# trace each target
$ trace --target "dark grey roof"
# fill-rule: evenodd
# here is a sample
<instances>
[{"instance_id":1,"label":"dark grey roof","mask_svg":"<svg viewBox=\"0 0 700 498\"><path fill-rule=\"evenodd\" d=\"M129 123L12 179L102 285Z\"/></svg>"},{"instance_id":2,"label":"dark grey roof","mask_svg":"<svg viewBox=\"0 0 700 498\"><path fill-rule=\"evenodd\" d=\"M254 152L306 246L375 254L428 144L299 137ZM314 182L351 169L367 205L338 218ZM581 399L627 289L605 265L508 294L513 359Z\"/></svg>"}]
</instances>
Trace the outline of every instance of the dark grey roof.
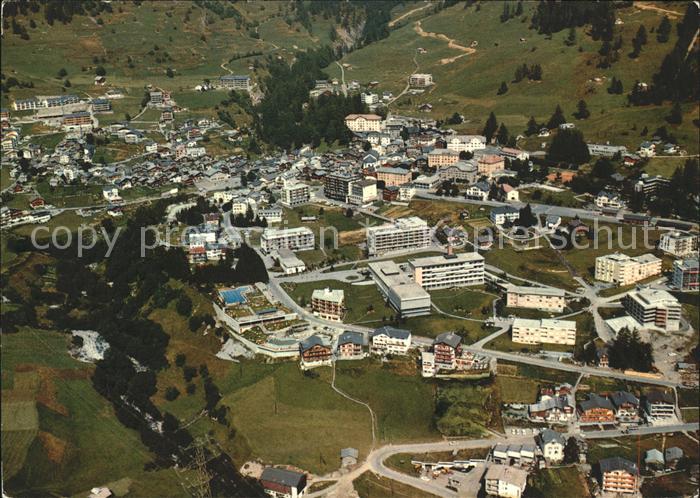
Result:
<instances>
[{"instance_id":1,"label":"dark grey roof","mask_svg":"<svg viewBox=\"0 0 700 498\"><path fill-rule=\"evenodd\" d=\"M619 470L624 470L631 474L636 475L637 473L637 466L632 462L626 459L619 457L614 457L610 458L603 459L599 461L600 468L602 473Z\"/></svg>"},{"instance_id":2,"label":"dark grey roof","mask_svg":"<svg viewBox=\"0 0 700 498\"><path fill-rule=\"evenodd\" d=\"M434 344L444 343L452 347L452 348L456 348L461 343L462 337L452 332L447 332L439 335L437 337L434 341Z\"/></svg>"},{"instance_id":3,"label":"dark grey roof","mask_svg":"<svg viewBox=\"0 0 700 498\"><path fill-rule=\"evenodd\" d=\"M520 211L516 208L512 206L499 206L492 209L492 213L497 214L516 213Z\"/></svg>"},{"instance_id":4,"label":"dark grey roof","mask_svg":"<svg viewBox=\"0 0 700 498\"><path fill-rule=\"evenodd\" d=\"M565 444L564 438L562 434L553 430L547 428L540 433L540 437L543 446L553 441L556 441L563 445Z\"/></svg>"},{"instance_id":5,"label":"dark grey roof","mask_svg":"<svg viewBox=\"0 0 700 498\"><path fill-rule=\"evenodd\" d=\"M653 390L647 393L646 398L648 402L653 404L658 403L674 404L673 397L672 399L671 395L663 391L657 390Z\"/></svg>"},{"instance_id":6,"label":"dark grey roof","mask_svg":"<svg viewBox=\"0 0 700 498\"><path fill-rule=\"evenodd\" d=\"M610 396L610 399L614 406L617 408L626 403L634 405L639 407L639 400L632 394L626 391L617 391Z\"/></svg>"},{"instance_id":7,"label":"dark grey roof","mask_svg":"<svg viewBox=\"0 0 700 498\"><path fill-rule=\"evenodd\" d=\"M341 458L344 458L349 457L357 459L359 455L359 451L355 448L343 448L345 449L341 449L340 456L341 454Z\"/></svg>"},{"instance_id":8,"label":"dark grey roof","mask_svg":"<svg viewBox=\"0 0 700 498\"><path fill-rule=\"evenodd\" d=\"M594 393L589 395L587 400L580 402L580 406L583 411L586 411L595 408L605 408L613 410L613 406L611 402L606 398L600 396Z\"/></svg>"},{"instance_id":9,"label":"dark grey roof","mask_svg":"<svg viewBox=\"0 0 700 498\"><path fill-rule=\"evenodd\" d=\"M363 345L364 341L362 333L351 331L345 331L339 336L338 343L340 345L348 343L358 344L359 345Z\"/></svg>"},{"instance_id":10,"label":"dark grey roof","mask_svg":"<svg viewBox=\"0 0 700 498\"><path fill-rule=\"evenodd\" d=\"M261 477L261 481L267 481L272 482L286 486L299 488L306 478L304 474L284 469L280 469L271 467L268 467L263 470Z\"/></svg>"},{"instance_id":11,"label":"dark grey roof","mask_svg":"<svg viewBox=\"0 0 700 498\"><path fill-rule=\"evenodd\" d=\"M319 336L313 335L305 339L300 342L300 348L302 352L303 352L317 345L325 346L326 345L322 339Z\"/></svg>"},{"instance_id":12,"label":"dark grey roof","mask_svg":"<svg viewBox=\"0 0 700 498\"><path fill-rule=\"evenodd\" d=\"M684 453L683 454L683 450L678 447L672 447L665 450L665 459L668 463L668 461L678 460L683 457Z\"/></svg>"},{"instance_id":13,"label":"dark grey roof","mask_svg":"<svg viewBox=\"0 0 700 498\"><path fill-rule=\"evenodd\" d=\"M372 337L383 334L393 338L406 339L410 336L411 332L407 330L395 328L390 326L384 326L376 329L372 332Z\"/></svg>"}]
</instances>

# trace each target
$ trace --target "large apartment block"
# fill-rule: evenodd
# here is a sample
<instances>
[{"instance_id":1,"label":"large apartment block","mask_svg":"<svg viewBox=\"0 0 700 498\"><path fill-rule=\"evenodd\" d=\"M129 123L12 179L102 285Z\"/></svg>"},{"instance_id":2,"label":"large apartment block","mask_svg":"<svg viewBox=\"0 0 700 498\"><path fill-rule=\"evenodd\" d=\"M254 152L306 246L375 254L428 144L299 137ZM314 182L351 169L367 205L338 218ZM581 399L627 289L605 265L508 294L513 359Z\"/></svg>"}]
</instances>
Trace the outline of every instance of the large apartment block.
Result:
<instances>
[{"instance_id":1,"label":"large apartment block","mask_svg":"<svg viewBox=\"0 0 700 498\"><path fill-rule=\"evenodd\" d=\"M449 166L459 161L459 152L454 150L444 149L435 149L428 153L428 166L431 168L435 168L439 169L442 167Z\"/></svg>"},{"instance_id":2,"label":"large apartment block","mask_svg":"<svg viewBox=\"0 0 700 498\"><path fill-rule=\"evenodd\" d=\"M406 169L398 167L381 167L376 170L376 175L377 181L383 181L385 186L397 186L405 184L411 181L412 176L410 171Z\"/></svg>"},{"instance_id":3,"label":"large apartment block","mask_svg":"<svg viewBox=\"0 0 700 498\"><path fill-rule=\"evenodd\" d=\"M575 345L576 339L576 322L568 320L546 319L528 319L516 318L512 326L512 341L516 343L531 344L554 344Z\"/></svg>"},{"instance_id":4,"label":"large apartment block","mask_svg":"<svg viewBox=\"0 0 700 498\"><path fill-rule=\"evenodd\" d=\"M340 201L345 202L351 193L351 184L362 179L361 175L355 173L339 171L328 174L324 179L324 194L327 198Z\"/></svg>"},{"instance_id":5,"label":"large apartment block","mask_svg":"<svg viewBox=\"0 0 700 498\"><path fill-rule=\"evenodd\" d=\"M261 239L261 249L267 254L285 248L294 251L302 251L314 249L315 239L314 234L308 227L300 227L288 229L279 229L269 228L264 230Z\"/></svg>"},{"instance_id":6,"label":"large apartment block","mask_svg":"<svg viewBox=\"0 0 700 498\"><path fill-rule=\"evenodd\" d=\"M670 254L677 257L682 257L694 255L697 255L698 251L698 235L678 232L669 232L662 235L659 242L659 249L666 253Z\"/></svg>"},{"instance_id":7,"label":"large apartment block","mask_svg":"<svg viewBox=\"0 0 700 498\"><path fill-rule=\"evenodd\" d=\"M367 178L355 181L350 184L350 192L347 197L346 202L354 205L363 206L374 202L377 198L377 181L373 178Z\"/></svg>"},{"instance_id":8,"label":"large apartment block","mask_svg":"<svg viewBox=\"0 0 700 498\"><path fill-rule=\"evenodd\" d=\"M419 285L414 282L392 261L380 261L367 264L369 269L380 291L390 304L400 315L405 317L425 315L430 314L431 300L430 295Z\"/></svg>"},{"instance_id":9,"label":"large apartment block","mask_svg":"<svg viewBox=\"0 0 700 498\"><path fill-rule=\"evenodd\" d=\"M346 116L345 121L346 126L353 132L369 132L374 131L378 132L382 130L383 122L381 116L374 114L350 114Z\"/></svg>"},{"instance_id":10,"label":"large apartment block","mask_svg":"<svg viewBox=\"0 0 700 498\"><path fill-rule=\"evenodd\" d=\"M699 261L696 257L695 259L686 259L674 261L673 268L672 283L673 287L682 291L688 291L697 290L700 288Z\"/></svg>"},{"instance_id":11,"label":"large apartment block","mask_svg":"<svg viewBox=\"0 0 700 498\"><path fill-rule=\"evenodd\" d=\"M219 78L219 85L222 87L227 89L238 90L249 92L251 88L251 81L249 76L245 75L224 75Z\"/></svg>"},{"instance_id":12,"label":"large apartment block","mask_svg":"<svg viewBox=\"0 0 700 498\"><path fill-rule=\"evenodd\" d=\"M636 465L632 462L626 459L620 457L604 458L599 461L600 471L602 479L602 491L615 494L633 494L638 492L638 477L639 473Z\"/></svg>"},{"instance_id":13,"label":"large apartment block","mask_svg":"<svg viewBox=\"0 0 700 498\"><path fill-rule=\"evenodd\" d=\"M544 311L557 312L562 312L566 305L565 291L560 289L548 287L529 287L510 285L507 288L507 307L533 308Z\"/></svg>"},{"instance_id":14,"label":"large apartment block","mask_svg":"<svg viewBox=\"0 0 700 498\"><path fill-rule=\"evenodd\" d=\"M475 252L470 253L448 254L414 259L409 261L409 265L416 283L425 289L437 289L475 285L480 285L484 283L484 257Z\"/></svg>"},{"instance_id":15,"label":"large apartment block","mask_svg":"<svg viewBox=\"0 0 700 498\"><path fill-rule=\"evenodd\" d=\"M323 289L315 289L312 294L311 304L313 313L323 319L337 321L341 321L343 315L345 310L344 297L344 291L341 289L332 289L327 288Z\"/></svg>"},{"instance_id":16,"label":"large apartment block","mask_svg":"<svg viewBox=\"0 0 700 498\"><path fill-rule=\"evenodd\" d=\"M430 229L426 221L416 217L399 218L393 223L388 223L383 225L367 227L367 248L370 256L378 255L396 250L417 249L424 248L430 246L431 241L430 236Z\"/></svg>"},{"instance_id":17,"label":"large apartment block","mask_svg":"<svg viewBox=\"0 0 700 498\"><path fill-rule=\"evenodd\" d=\"M479 135L455 135L447 139L447 149L458 152L472 152L486 148L486 137Z\"/></svg>"},{"instance_id":18,"label":"large apartment block","mask_svg":"<svg viewBox=\"0 0 700 498\"><path fill-rule=\"evenodd\" d=\"M308 203L310 199L310 190L309 186L303 183L294 182L292 183L287 183L282 187L280 203L288 207L294 207Z\"/></svg>"},{"instance_id":19,"label":"large apartment block","mask_svg":"<svg viewBox=\"0 0 700 498\"><path fill-rule=\"evenodd\" d=\"M596 259L595 270L595 279L605 282L615 283L622 286L632 284L639 281L661 273L661 260L650 253L635 257L632 257L618 253L597 257Z\"/></svg>"},{"instance_id":20,"label":"large apartment block","mask_svg":"<svg viewBox=\"0 0 700 498\"><path fill-rule=\"evenodd\" d=\"M666 331L674 331L680 329L681 306L677 299L666 291L647 288L631 291L621 300L625 309L642 327L660 329Z\"/></svg>"}]
</instances>

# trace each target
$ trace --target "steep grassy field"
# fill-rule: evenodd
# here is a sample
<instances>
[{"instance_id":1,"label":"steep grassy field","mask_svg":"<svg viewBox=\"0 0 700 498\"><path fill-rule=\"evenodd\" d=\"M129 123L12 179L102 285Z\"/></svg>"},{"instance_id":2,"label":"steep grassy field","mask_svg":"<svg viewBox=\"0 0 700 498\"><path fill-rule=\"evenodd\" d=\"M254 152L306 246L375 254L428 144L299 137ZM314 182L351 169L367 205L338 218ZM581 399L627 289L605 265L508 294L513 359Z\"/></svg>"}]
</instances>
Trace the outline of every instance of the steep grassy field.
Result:
<instances>
[{"instance_id":1,"label":"steep grassy field","mask_svg":"<svg viewBox=\"0 0 700 498\"><path fill-rule=\"evenodd\" d=\"M565 46L566 30L554 34L550 40L528 28L537 2L525 2L523 16L501 23L499 19L502 9L502 2L479 2L479 8L461 3L436 13L427 8L399 22L388 38L348 54L340 62L349 65L345 70L345 80L355 79L363 83L375 80L380 82L378 90L391 90L396 96L405 87L408 75L415 71L432 73L437 84L420 96L404 96L391 105L394 112L416 114L418 104L431 103L434 107L428 117L443 118L457 111L465 116L466 122L458 128L473 132L480 131L489 112L493 111L512 133L522 133L531 114L541 122L549 118L557 104L561 105L568 119L572 121L578 99L585 99L591 114L590 119L575 122L589 141L610 141L636 148L641 139L639 133L646 124L651 132L663 124L671 106L626 107L626 95L609 95L606 90L613 75L622 80L625 93L629 91L636 80L648 82L676 41L675 28L668 43L658 43L651 29L657 27L663 16L659 11L631 7L617 11L623 24L616 26L616 32L622 36L623 46L619 60L608 69L596 68L601 41L592 41L585 27L576 30L576 44ZM698 105L685 105L683 124L672 129L689 153L698 153L697 130L691 122L698 114ZM543 81L512 83L515 68L522 63L542 65ZM631 41L640 25L644 25L650 36L638 59L631 59L627 55L631 50ZM670 15L672 24L679 20L686 6L674 2L662 6L679 15ZM474 53L464 55L464 50L448 47L448 39L461 46L469 47L477 41ZM502 80L510 87L505 96L495 94ZM327 71L340 78L340 68L331 65ZM440 38L427 37L426 32L445 36ZM418 47L425 49L428 53L417 54Z\"/></svg>"}]
</instances>

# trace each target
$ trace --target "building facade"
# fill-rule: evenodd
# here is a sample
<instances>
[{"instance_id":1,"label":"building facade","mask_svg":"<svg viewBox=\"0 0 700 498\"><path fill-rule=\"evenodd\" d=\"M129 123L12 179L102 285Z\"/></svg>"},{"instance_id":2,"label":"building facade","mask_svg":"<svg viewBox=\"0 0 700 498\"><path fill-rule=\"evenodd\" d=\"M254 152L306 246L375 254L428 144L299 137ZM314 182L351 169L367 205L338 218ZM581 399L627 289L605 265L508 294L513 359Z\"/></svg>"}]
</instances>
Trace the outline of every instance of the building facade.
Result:
<instances>
[{"instance_id":1,"label":"building facade","mask_svg":"<svg viewBox=\"0 0 700 498\"><path fill-rule=\"evenodd\" d=\"M346 202L351 192L351 184L362 179L362 177L357 173L338 171L326 175L324 179L324 194L327 198L344 202Z\"/></svg>"},{"instance_id":2,"label":"building facade","mask_svg":"<svg viewBox=\"0 0 700 498\"><path fill-rule=\"evenodd\" d=\"M409 266L413 274L413 278L416 283L425 289L437 289L475 285L482 285L484 281L484 257L475 252L470 253L448 254L437 256L414 259L409 261Z\"/></svg>"},{"instance_id":3,"label":"building facade","mask_svg":"<svg viewBox=\"0 0 700 498\"><path fill-rule=\"evenodd\" d=\"M506 307L532 308L544 311L557 312L562 312L566 305L565 290L548 287L544 288L540 287L528 287L509 285L507 288L507 298Z\"/></svg>"},{"instance_id":4,"label":"building facade","mask_svg":"<svg viewBox=\"0 0 700 498\"><path fill-rule=\"evenodd\" d=\"M700 281L699 270L700 268L699 261L696 257L695 259L686 259L674 261L673 266L672 283L673 287L682 291L692 291L700 289Z\"/></svg>"},{"instance_id":5,"label":"building facade","mask_svg":"<svg viewBox=\"0 0 700 498\"><path fill-rule=\"evenodd\" d=\"M393 223L389 223L378 226L371 226L367 228L367 249L370 256L379 255L393 251L411 249L418 249L430 246L430 229L426 221L416 217L399 218Z\"/></svg>"},{"instance_id":6,"label":"building facade","mask_svg":"<svg viewBox=\"0 0 700 498\"><path fill-rule=\"evenodd\" d=\"M351 114L345 117L345 125L353 132L371 132L373 131L378 132L382 130L382 125L383 121L380 115L373 114Z\"/></svg>"},{"instance_id":7,"label":"building facade","mask_svg":"<svg viewBox=\"0 0 700 498\"><path fill-rule=\"evenodd\" d=\"M326 288L314 290L312 294L311 305L313 313L323 319L335 321L341 321L345 311L344 292L342 289L333 289Z\"/></svg>"},{"instance_id":8,"label":"building facade","mask_svg":"<svg viewBox=\"0 0 700 498\"><path fill-rule=\"evenodd\" d=\"M679 330L680 326L681 312L681 305L677 299L667 291L647 288L630 291L622 300L622 304L629 315L644 328L648 328L659 329L665 331L674 331Z\"/></svg>"},{"instance_id":9,"label":"building facade","mask_svg":"<svg viewBox=\"0 0 700 498\"><path fill-rule=\"evenodd\" d=\"M268 228L264 230L261 239L261 250L267 254L280 249L285 248L295 251L302 251L314 249L315 239L314 234L308 227L297 227L299 228L281 229Z\"/></svg>"},{"instance_id":10,"label":"building facade","mask_svg":"<svg viewBox=\"0 0 700 498\"><path fill-rule=\"evenodd\" d=\"M659 243L659 250L677 257L696 256L698 255L698 235L696 234L673 232L669 232L662 234Z\"/></svg>"},{"instance_id":11,"label":"building facade","mask_svg":"<svg viewBox=\"0 0 700 498\"><path fill-rule=\"evenodd\" d=\"M306 204L310 201L310 187L303 183L292 182L290 183L285 183L281 190L281 197L280 202L287 207L294 207Z\"/></svg>"},{"instance_id":12,"label":"building facade","mask_svg":"<svg viewBox=\"0 0 700 498\"><path fill-rule=\"evenodd\" d=\"M614 283L621 286L628 285L661 273L661 269L662 261L650 253L635 257L631 257L624 254L616 253L597 257L595 265L595 279L605 282Z\"/></svg>"},{"instance_id":13,"label":"building facade","mask_svg":"<svg viewBox=\"0 0 700 498\"><path fill-rule=\"evenodd\" d=\"M513 323L512 328L512 341L516 343L531 344L554 344L575 345L576 339L576 321L570 320L543 319L537 320L530 319L516 318Z\"/></svg>"}]
</instances>

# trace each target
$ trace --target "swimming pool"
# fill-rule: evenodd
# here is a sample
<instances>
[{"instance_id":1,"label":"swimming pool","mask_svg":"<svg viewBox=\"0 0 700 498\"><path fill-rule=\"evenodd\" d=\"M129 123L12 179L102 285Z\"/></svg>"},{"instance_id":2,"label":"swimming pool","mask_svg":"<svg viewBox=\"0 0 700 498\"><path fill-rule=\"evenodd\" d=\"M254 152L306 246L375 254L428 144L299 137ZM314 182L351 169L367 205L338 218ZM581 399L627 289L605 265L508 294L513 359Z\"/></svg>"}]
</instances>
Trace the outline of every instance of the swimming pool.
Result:
<instances>
[{"instance_id":1,"label":"swimming pool","mask_svg":"<svg viewBox=\"0 0 700 498\"><path fill-rule=\"evenodd\" d=\"M219 294L221 298L226 305L233 305L242 303L246 302L246 297L245 299L244 293L249 291L250 288L247 286L243 286L234 289L230 289L220 290Z\"/></svg>"}]
</instances>

